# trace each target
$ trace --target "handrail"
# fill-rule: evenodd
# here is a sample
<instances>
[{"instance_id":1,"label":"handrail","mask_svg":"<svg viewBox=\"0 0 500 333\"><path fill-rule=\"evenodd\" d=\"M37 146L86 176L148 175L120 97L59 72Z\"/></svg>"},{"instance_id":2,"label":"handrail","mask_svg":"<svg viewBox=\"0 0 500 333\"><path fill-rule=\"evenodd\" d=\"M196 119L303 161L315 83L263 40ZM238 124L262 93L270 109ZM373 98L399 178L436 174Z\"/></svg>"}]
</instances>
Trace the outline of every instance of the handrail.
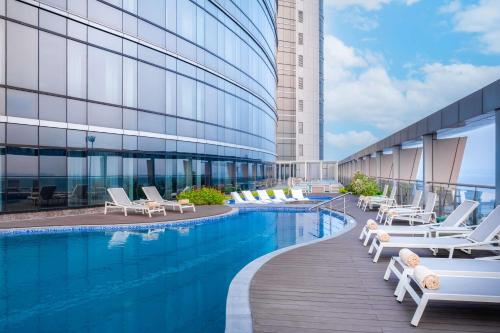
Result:
<instances>
[{"instance_id":1,"label":"handrail","mask_svg":"<svg viewBox=\"0 0 500 333\"><path fill-rule=\"evenodd\" d=\"M321 207L321 206L339 199L344 197L348 195L348 194L352 194L351 192L347 192L341 195L322 202L312 206L312 207L309 208L309 212L310 211L316 208ZM345 214L345 211L344 212Z\"/></svg>"}]
</instances>

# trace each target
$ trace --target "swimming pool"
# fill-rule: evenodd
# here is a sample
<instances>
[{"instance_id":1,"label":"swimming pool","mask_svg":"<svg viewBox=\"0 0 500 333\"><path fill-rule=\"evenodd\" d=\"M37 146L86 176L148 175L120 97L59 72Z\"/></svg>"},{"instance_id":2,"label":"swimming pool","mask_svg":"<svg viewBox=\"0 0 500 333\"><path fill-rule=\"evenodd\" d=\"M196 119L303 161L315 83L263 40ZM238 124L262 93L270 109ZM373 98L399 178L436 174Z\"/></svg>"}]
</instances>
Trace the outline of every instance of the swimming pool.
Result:
<instances>
[{"instance_id":1,"label":"swimming pool","mask_svg":"<svg viewBox=\"0 0 500 333\"><path fill-rule=\"evenodd\" d=\"M7 236L0 236L0 331L21 332L150 332L224 332L225 302L229 284L238 271L255 258L280 248L332 235L344 229L347 223L337 214L299 211L248 211L203 223L157 229L59 233Z\"/></svg>"}]
</instances>

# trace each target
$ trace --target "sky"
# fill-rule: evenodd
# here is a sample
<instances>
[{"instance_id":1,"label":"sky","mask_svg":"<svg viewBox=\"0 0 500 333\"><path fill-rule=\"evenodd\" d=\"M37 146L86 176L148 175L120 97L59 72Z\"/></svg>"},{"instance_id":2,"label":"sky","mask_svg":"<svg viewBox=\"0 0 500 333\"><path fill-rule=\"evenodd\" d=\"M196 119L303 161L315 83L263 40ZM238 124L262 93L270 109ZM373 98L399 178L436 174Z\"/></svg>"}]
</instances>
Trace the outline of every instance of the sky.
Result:
<instances>
[{"instance_id":1,"label":"sky","mask_svg":"<svg viewBox=\"0 0 500 333\"><path fill-rule=\"evenodd\" d=\"M500 0L324 0L325 32L324 49L325 65L325 159L339 160L442 108L500 78ZM491 127L487 130L472 132L487 141L491 139L494 132Z\"/></svg>"}]
</instances>

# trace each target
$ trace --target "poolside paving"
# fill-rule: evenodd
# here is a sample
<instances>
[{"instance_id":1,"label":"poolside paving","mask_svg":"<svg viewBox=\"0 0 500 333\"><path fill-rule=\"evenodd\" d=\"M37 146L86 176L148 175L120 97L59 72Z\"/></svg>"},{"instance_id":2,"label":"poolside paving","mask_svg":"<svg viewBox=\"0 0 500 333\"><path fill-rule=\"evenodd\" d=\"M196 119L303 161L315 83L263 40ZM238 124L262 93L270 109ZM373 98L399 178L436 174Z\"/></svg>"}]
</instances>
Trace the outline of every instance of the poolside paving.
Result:
<instances>
[{"instance_id":1,"label":"poolside paving","mask_svg":"<svg viewBox=\"0 0 500 333\"><path fill-rule=\"evenodd\" d=\"M193 219L218 215L230 212L232 208L228 206L220 205L212 205L210 206L196 206L196 212L188 210L183 213L168 211L166 215L160 214L155 214L150 218L146 215L138 214L130 212L126 218L122 212L115 211L110 212L106 215L103 214L104 208L98 209L93 213L51 217L38 217L30 219L11 221L0 221L0 229L24 228L37 227L62 226L95 225L139 224L142 223L169 222Z\"/></svg>"},{"instance_id":2,"label":"poolside paving","mask_svg":"<svg viewBox=\"0 0 500 333\"><path fill-rule=\"evenodd\" d=\"M492 304L430 302L417 328L411 326L410 321L417 306L408 295L402 304L398 303L393 295L397 280L393 277L388 281L383 281L383 275L391 255L397 254L397 250L384 252L378 263L373 263L367 247L362 246L358 238L361 229L367 219L375 216L375 212L364 212L356 207L356 197L350 197L347 201L347 212L358 221L357 226L339 237L289 251L275 257L268 262L255 274L250 287L250 300L254 332L395 332L500 332L500 306ZM430 256L430 251L422 250L418 254Z\"/></svg>"}]
</instances>

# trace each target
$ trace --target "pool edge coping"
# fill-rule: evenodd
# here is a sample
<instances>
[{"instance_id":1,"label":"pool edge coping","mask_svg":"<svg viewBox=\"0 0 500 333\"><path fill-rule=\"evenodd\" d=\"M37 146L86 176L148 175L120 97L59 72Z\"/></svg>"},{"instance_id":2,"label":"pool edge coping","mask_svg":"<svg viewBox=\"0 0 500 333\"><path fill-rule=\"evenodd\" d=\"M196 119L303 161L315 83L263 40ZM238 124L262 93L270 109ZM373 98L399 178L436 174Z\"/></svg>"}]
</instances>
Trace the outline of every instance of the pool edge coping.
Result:
<instances>
[{"instance_id":1,"label":"pool edge coping","mask_svg":"<svg viewBox=\"0 0 500 333\"><path fill-rule=\"evenodd\" d=\"M335 235L314 240L305 243L297 244L273 251L255 259L242 268L235 276L232 280L229 287L226 302L225 333L246 333L253 332L253 326L250 301L250 285L253 278L257 272L265 264L275 257L283 253L302 247L311 245L341 236L355 228L357 224L356 219L347 213L346 215L351 219L352 223L343 230ZM334 212L343 213L333 210Z\"/></svg>"},{"instance_id":2,"label":"pool edge coping","mask_svg":"<svg viewBox=\"0 0 500 333\"><path fill-rule=\"evenodd\" d=\"M64 225L58 226L23 227L16 228L0 229L0 236L28 235L29 234L46 234L55 233L78 232L107 231L134 230L141 230L155 228L180 226L179 227L192 225L209 221L216 220L239 214L240 209L231 206L229 211L219 214L193 218L170 221L146 222L132 223L87 225L83 224L79 225L65 226Z\"/></svg>"}]
</instances>

